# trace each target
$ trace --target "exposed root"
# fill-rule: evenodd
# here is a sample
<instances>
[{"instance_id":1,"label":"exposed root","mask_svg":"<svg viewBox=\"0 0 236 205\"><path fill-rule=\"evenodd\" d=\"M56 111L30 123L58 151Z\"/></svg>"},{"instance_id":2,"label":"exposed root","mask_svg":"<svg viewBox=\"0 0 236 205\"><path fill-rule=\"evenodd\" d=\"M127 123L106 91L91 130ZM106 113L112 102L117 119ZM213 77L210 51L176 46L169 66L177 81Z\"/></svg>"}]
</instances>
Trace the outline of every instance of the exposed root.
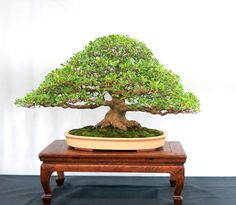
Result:
<instances>
[{"instance_id":1,"label":"exposed root","mask_svg":"<svg viewBox=\"0 0 236 205\"><path fill-rule=\"evenodd\" d=\"M99 127L104 128L110 126L126 131L127 131L128 128L134 127L138 127L138 128L142 126L137 122L133 120L115 121L111 121L111 120L109 121L105 119L103 120L96 125L95 127Z\"/></svg>"},{"instance_id":2,"label":"exposed root","mask_svg":"<svg viewBox=\"0 0 236 205\"><path fill-rule=\"evenodd\" d=\"M130 120L130 121L125 118L125 113L120 113L116 111L112 110L110 110L106 115L104 119L95 126L96 127L100 127L102 128L110 126L126 131L128 128L133 127L141 127L141 125L137 122L133 120Z\"/></svg>"}]
</instances>

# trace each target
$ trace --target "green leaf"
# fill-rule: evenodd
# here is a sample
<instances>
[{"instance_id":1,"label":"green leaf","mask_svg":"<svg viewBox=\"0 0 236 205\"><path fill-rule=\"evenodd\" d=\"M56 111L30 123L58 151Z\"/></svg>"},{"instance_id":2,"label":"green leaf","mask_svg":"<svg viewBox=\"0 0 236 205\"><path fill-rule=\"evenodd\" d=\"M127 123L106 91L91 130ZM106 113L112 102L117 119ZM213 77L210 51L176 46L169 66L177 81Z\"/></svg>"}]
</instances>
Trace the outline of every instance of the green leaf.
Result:
<instances>
[{"instance_id":1,"label":"green leaf","mask_svg":"<svg viewBox=\"0 0 236 205\"><path fill-rule=\"evenodd\" d=\"M27 107L40 106L57 106L62 107L68 103L76 104L81 103L104 105L104 93L108 93L114 97L129 101L133 107L137 107L141 110L148 107L152 107L161 110L175 110L182 111L191 110L193 113L199 111L200 104L198 98L192 93L185 91L178 75L167 69L159 62L148 47L144 43L137 40L126 35L122 35L112 34L114 35L104 36L91 41L83 50L76 53L65 63L61 64L62 68L57 68L53 70L45 76L45 80L41 83L37 89L32 91L22 98L15 101L16 104Z\"/></svg>"}]
</instances>

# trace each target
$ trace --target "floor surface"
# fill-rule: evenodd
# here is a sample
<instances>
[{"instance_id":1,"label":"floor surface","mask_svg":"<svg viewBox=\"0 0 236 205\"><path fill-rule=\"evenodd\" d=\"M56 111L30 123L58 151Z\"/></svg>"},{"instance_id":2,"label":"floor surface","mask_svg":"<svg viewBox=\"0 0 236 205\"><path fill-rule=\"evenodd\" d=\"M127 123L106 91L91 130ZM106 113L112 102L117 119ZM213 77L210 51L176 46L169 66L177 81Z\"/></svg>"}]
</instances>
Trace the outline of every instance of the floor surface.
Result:
<instances>
[{"instance_id":1,"label":"floor surface","mask_svg":"<svg viewBox=\"0 0 236 205\"><path fill-rule=\"evenodd\" d=\"M65 182L62 187L56 187L55 177L52 177L51 184L53 191L53 196L52 205L173 205L172 198L173 189L169 185L168 177L156 177L118 176L66 176ZM184 201L183 205L236 205L236 177L187 177L185 181L185 186L183 192ZM39 176L26 176L4 175L0 175L0 205L41 205L41 196L43 192L40 182Z\"/></svg>"}]
</instances>

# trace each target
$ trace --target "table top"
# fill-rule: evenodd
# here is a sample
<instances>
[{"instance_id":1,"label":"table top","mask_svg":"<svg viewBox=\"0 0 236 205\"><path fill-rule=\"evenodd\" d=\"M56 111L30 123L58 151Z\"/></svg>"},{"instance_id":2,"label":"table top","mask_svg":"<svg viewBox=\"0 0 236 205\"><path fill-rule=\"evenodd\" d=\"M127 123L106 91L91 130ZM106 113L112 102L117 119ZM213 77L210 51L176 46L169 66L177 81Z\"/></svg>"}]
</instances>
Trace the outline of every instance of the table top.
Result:
<instances>
[{"instance_id":1,"label":"table top","mask_svg":"<svg viewBox=\"0 0 236 205\"><path fill-rule=\"evenodd\" d=\"M184 163L186 160L186 155L184 150L180 142L174 141L166 141L164 146L153 151L144 151L140 152L134 151L115 151L103 150L85 151L72 148L67 145L66 140L55 140L43 150L40 152L39 157L41 161L59 161L63 158L63 161L68 160L84 160L82 159L93 160L125 160L123 159L137 160L141 159L156 160L167 162L180 162Z\"/></svg>"}]
</instances>

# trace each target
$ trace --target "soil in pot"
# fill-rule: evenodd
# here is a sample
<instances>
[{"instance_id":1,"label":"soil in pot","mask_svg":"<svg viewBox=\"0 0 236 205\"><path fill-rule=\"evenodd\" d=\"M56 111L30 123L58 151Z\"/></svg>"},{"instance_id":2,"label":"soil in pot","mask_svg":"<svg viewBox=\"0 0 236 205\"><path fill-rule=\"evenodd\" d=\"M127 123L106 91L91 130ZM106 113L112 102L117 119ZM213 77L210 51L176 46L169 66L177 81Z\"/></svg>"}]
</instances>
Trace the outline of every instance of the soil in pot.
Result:
<instances>
[{"instance_id":1,"label":"soil in pot","mask_svg":"<svg viewBox=\"0 0 236 205\"><path fill-rule=\"evenodd\" d=\"M93 126L87 126L82 128L77 129L73 129L69 131L69 134L79 136L98 137L102 137L121 138L141 138L154 137L158 136L163 135L163 132L159 130L147 128L145 127L136 128L138 127L130 128L129 127L127 131L126 131L114 128L110 126L109 127L101 128L97 128Z\"/></svg>"}]
</instances>

